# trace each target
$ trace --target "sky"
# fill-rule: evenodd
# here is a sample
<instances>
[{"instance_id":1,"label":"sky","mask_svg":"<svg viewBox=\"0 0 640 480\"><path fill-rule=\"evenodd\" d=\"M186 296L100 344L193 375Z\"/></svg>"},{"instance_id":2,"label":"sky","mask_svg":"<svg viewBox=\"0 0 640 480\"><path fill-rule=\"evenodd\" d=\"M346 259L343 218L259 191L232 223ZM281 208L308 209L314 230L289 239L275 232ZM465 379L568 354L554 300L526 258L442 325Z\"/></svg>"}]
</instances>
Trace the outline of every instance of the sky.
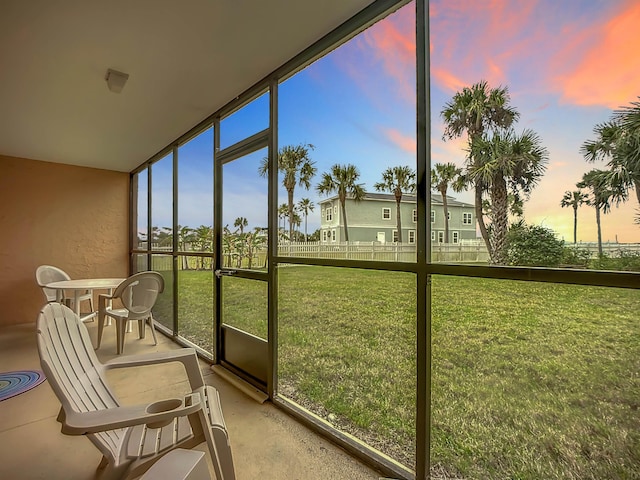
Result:
<instances>
[{"instance_id":1,"label":"sky","mask_svg":"<svg viewBox=\"0 0 640 480\"><path fill-rule=\"evenodd\" d=\"M520 112L520 120L514 127L517 133L529 128L537 132L549 153L546 173L525 204L525 221L550 228L568 242L573 241L573 209L559 207L564 191L573 190L584 173L603 164L587 164L580 153L580 145L593 138L593 126L609 119L613 110L637 100L640 95L640 28L640 1L627 0L432 0L430 6L431 162L464 165L466 138L446 142L442 140L444 128L440 114L445 104L464 87L486 79L491 87L508 87L512 105ZM313 144L310 154L318 172L309 191L296 188L295 201L307 197L317 204L323 198L314 191L322 173L336 163L357 165L366 191L371 191L385 169L397 165L415 166L415 8L412 2L282 83L279 88L279 145ZM179 149L179 225L211 224L211 131ZM247 217L250 227L266 225L266 180L256 173L266 150L224 165L223 224L232 224L236 217ZM268 99L266 95L221 122L222 148L268 127ZM640 242L640 227L632 222L639 206L631 199L602 218L603 241ZM595 210L585 205L578 212L578 241L596 241ZM153 173L154 191L171 192L169 170L158 166ZM170 224L171 205L154 204L152 212L153 224ZM321 224L318 206L308 219L309 233ZM451 194L461 200L472 202L471 193ZM281 189L278 203L286 203L286 193Z\"/></svg>"}]
</instances>

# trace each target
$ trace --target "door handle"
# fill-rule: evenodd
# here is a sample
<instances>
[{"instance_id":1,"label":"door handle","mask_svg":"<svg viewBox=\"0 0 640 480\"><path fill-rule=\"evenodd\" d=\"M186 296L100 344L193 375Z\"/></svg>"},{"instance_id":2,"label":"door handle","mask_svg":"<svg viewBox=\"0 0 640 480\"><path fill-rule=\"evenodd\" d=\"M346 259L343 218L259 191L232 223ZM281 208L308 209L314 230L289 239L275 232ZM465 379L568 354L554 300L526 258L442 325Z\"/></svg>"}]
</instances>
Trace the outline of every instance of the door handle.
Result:
<instances>
[{"instance_id":1,"label":"door handle","mask_svg":"<svg viewBox=\"0 0 640 480\"><path fill-rule=\"evenodd\" d=\"M214 271L216 278L221 278L224 276L232 276L237 274L237 270L231 270L227 269L223 270L222 269L218 269Z\"/></svg>"}]
</instances>

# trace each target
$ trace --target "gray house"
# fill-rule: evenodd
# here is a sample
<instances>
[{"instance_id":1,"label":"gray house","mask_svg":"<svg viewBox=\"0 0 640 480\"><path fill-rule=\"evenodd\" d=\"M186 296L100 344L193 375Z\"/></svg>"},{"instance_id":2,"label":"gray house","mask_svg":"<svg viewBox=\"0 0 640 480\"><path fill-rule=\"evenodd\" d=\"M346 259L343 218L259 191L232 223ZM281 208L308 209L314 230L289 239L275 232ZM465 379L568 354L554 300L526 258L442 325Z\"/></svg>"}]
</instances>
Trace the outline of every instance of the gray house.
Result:
<instances>
[{"instance_id":1,"label":"gray house","mask_svg":"<svg viewBox=\"0 0 640 480\"><path fill-rule=\"evenodd\" d=\"M364 198L358 203L348 197L345 204L350 242L369 242L376 241L382 243L396 242L398 238L396 216L396 203L394 195L382 193L366 193ZM461 202L447 195L449 218L449 243L458 243L462 240L475 240L477 236L473 205ZM339 200L337 195L320 202L321 228L320 243L336 243L344 241L344 223ZM401 217L402 239L404 244L416 243L417 211L415 195L404 194L401 201ZM441 194L432 193L431 228L431 240L435 243L445 243L445 231L444 212Z\"/></svg>"}]
</instances>

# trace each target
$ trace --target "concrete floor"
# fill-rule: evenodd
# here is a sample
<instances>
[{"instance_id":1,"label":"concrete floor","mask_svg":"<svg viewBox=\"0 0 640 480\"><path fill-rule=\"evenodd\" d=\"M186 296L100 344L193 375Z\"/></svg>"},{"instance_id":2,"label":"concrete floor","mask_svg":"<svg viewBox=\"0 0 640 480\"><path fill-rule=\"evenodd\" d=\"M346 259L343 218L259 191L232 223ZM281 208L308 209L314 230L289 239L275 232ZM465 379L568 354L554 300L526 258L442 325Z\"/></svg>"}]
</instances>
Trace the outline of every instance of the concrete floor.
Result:
<instances>
[{"instance_id":1,"label":"concrete floor","mask_svg":"<svg viewBox=\"0 0 640 480\"><path fill-rule=\"evenodd\" d=\"M211 371L208 364L201 362L206 383L215 386L220 392L225 419L228 427L238 480L268 479L305 480L324 479L379 479L380 475L332 444L316 435L269 402L260 404L235 388ZM44 382L36 388L0 403L0 479L90 480L96 478L96 468L102 456L87 438L62 435L56 419L60 405L48 384ZM141 367L109 372L112 385L122 404L135 404L179 396L188 391L188 384L180 365L174 367ZM0 328L0 372L40 368L36 344L35 323ZM128 333L125 346L125 355L178 348L180 347L159 333L159 346L153 346L149 333L146 339L139 340L136 333ZM115 357L115 327L106 327L101 349L97 352L102 361ZM86 324L94 343L97 328L95 321ZM207 451L202 443L197 449Z\"/></svg>"}]
</instances>

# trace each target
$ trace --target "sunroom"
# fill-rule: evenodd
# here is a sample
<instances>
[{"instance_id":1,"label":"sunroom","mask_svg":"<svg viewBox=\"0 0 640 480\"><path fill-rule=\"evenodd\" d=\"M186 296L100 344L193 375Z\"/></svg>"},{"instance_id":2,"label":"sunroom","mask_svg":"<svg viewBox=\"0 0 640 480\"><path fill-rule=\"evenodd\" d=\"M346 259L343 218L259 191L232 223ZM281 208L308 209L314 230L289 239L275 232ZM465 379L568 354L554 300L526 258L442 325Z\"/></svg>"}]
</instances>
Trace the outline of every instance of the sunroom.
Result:
<instances>
[{"instance_id":1,"label":"sunroom","mask_svg":"<svg viewBox=\"0 0 640 480\"><path fill-rule=\"evenodd\" d=\"M129 334L126 354L185 346L196 348L209 381L220 389L240 478L334 478L634 478L640 475L640 324L640 233L633 179L640 178L636 163L623 164L633 180L618 185L597 183L620 170L621 156L588 148L601 140L604 123L632 129L625 120L638 113L637 66L614 53L639 40L628 33L640 10L626 1L595 5L587 1L559 7L554 3L414 1L238 2L118 2L101 5L66 0L62 2L13 2L3 10L0 154L0 253L1 371L37 367L34 324L44 301L33 274L42 263L61 267L74 278L121 277L149 269L163 274L165 288L154 308L155 327L165 335L157 348ZM78 468L71 449L83 460L92 457L57 431L53 403L37 403L47 385L0 403L1 478L85 478L98 464ZM373 221L357 213L359 198L374 191L396 196ZM149 377L128 395L154 395L162 390ZM476 207L463 215L449 214L446 198ZM49 455L39 457L11 450L22 441ZM110 331L98 355L115 357ZM349 228L371 231L370 238L349 241ZM394 232L382 243L375 229L383 221ZM457 241L472 222L477 228L476 240ZM175 384L168 372L155 371L161 384ZM400 214L401 195L416 200ZM335 221L338 237L319 226ZM30 407L52 409L27 417ZM319 204L335 196L329 212ZM133 378L118 378L129 389ZM95 321L85 326L95 335Z\"/></svg>"}]
</instances>

